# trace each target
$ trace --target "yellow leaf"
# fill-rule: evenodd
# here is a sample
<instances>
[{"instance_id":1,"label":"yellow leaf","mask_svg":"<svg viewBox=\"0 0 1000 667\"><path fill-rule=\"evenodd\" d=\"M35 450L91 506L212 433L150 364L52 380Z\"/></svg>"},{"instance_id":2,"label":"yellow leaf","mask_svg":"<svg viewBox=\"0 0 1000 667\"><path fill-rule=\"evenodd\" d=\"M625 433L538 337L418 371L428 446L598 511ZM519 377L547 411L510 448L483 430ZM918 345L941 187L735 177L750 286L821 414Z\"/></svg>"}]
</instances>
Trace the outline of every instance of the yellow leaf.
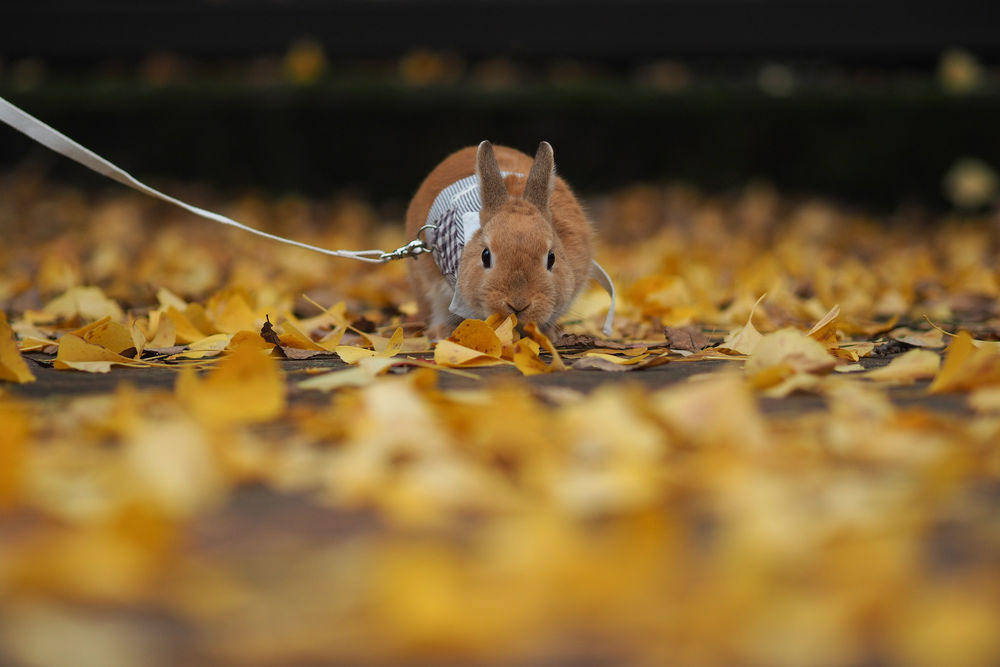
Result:
<instances>
[{"instance_id":1,"label":"yellow leaf","mask_svg":"<svg viewBox=\"0 0 1000 667\"><path fill-rule=\"evenodd\" d=\"M339 326L333 330L316 343L328 351L333 352L340 343L347 329L346 325L342 326Z\"/></svg>"},{"instance_id":2,"label":"yellow leaf","mask_svg":"<svg viewBox=\"0 0 1000 667\"><path fill-rule=\"evenodd\" d=\"M12 381L18 383L25 383L34 381L35 377L28 367L24 359L18 351L13 332L8 323L6 314L0 310L0 381Z\"/></svg>"},{"instance_id":3,"label":"yellow leaf","mask_svg":"<svg viewBox=\"0 0 1000 667\"><path fill-rule=\"evenodd\" d=\"M201 359L220 355L229 346L234 336L227 334L215 334L215 335L204 337L188 346L188 350L172 355L167 358L172 360L179 359Z\"/></svg>"},{"instance_id":4,"label":"yellow leaf","mask_svg":"<svg viewBox=\"0 0 1000 667\"><path fill-rule=\"evenodd\" d=\"M552 356L552 360L548 367L550 371L565 371L566 367L554 345L545 334L540 331L534 323L525 324L524 330L527 335Z\"/></svg>"},{"instance_id":5,"label":"yellow leaf","mask_svg":"<svg viewBox=\"0 0 1000 667\"><path fill-rule=\"evenodd\" d=\"M330 391L344 387L353 386L363 386L373 381L375 377L383 373L398 360L385 357L377 357L373 355L360 359L354 367L318 375L298 383L299 388L323 391Z\"/></svg>"},{"instance_id":6,"label":"yellow leaf","mask_svg":"<svg viewBox=\"0 0 1000 667\"><path fill-rule=\"evenodd\" d=\"M220 311L213 321L214 327L220 332L232 334L242 330L252 331L260 329L261 319L257 317L242 294L237 292L228 296L222 303Z\"/></svg>"},{"instance_id":7,"label":"yellow leaf","mask_svg":"<svg viewBox=\"0 0 1000 667\"><path fill-rule=\"evenodd\" d=\"M162 311L157 310L150 313L147 327L143 332L147 340L145 347L159 349L174 346L177 342L177 331L174 322Z\"/></svg>"},{"instance_id":8,"label":"yellow leaf","mask_svg":"<svg viewBox=\"0 0 1000 667\"><path fill-rule=\"evenodd\" d=\"M744 327L732 330L725 340L718 347L719 350L727 351L738 354L750 355L762 339L762 335L754 326L752 321L755 310L766 296L766 293L760 296L752 308L746 324Z\"/></svg>"},{"instance_id":9,"label":"yellow leaf","mask_svg":"<svg viewBox=\"0 0 1000 667\"><path fill-rule=\"evenodd\" d=\"M131 347L135 347L130 329L117 322L110 321L110 318L105 318L84 329L73 332L88 342L105 348L118 354Z\"/></svg>"},{"instance_id":10,"label":"yellow leaf","mask_svg":"<svg viewBox=\"0 0 1000 667\"><path fill-rule=\"evenodd\" d=\"M912 349L889 362L887 366L869 371L863 376L867 379L905 383L910 383L916 380L933 378L937 373L941 364L940 356L936 353L928 350Z\"/></svg>"},{"instance_id":11,"label":"yellow leaf","mask_svg":"<svg viewBox=\"0 0 1000 667\"><path fill-rule=\"evenodd\" d=\"M545 362L541 360L537 353L537 348L533 350L526 340L522 339L514 347L513 361L518 370L525 375L532 375L541 374L549 372L549 366Z\"/></svg>"},{"instance_id":12,"label":"yellow leaf","mask_svg":"<svg viewBox=\"0 0 1000 667\"><path fill-rule=\"evenodd\" d=\"M505 360L484 354L477 350L463 346L446 339L438 342L434 352L434 360L436 364L448 367L476 367L500 365L510 363Z\"/></svg>"},{"instance_id":13,"label":"yellow leaf","mask_svg":"<svg viewBox=\"0 0 1000 667\"><path fill-rule=\"evenodd\" d=\"M88 342L73 334L66 334L58 340L59 345L57 355L52 367L62 370L71 369L88 372L107 373L114 364L130 366L144 366L145 364L129 359L100 346Z\"/></svg>"},{"instance_id":14,"label":"yellow leaf","mask_svg":"<svg viewBox=\"0 0 1000 667\"><path fill-rule=\"evenodd\" d=\"M836 359L830 355L824 346L797 330L790 328L786 328L771 334L764 335L746 362L746 372L751 375L772 366L786 364L796 372L824 374L832 370L836 363Z\"/></svg>"},{"instance_id":15,"label":"yellow leaf","mask_svg":"<svg viewBox=\"0 0 1000 667\"><path fill-rule=\"evenodd\" d=\"M376 356L375 351L355 346L340 345L334 349L335 353L346 363L351 364L355 364L362 359Z\"/></svg>"},{"instance_id":16,"label":"yellow leaf","mask_svg":"<svg viewBox=\"0 0 1000 667\"><path fill-rule=\"evenodd\" d=\"M604 360L617 365L634 365L639 363L651 355L646 353L630 357L622 357L607 353L591 351L588 351L579 356L582 358L594 358Z\"/></svg>"},{"instance_id":17,"label":"yellow leaf","mask_svg":"<svg viewBox=\"0 0 1000 667\"><path fill-rule=\"evenodd\" d=\"M829 349L835 349L840 345L837 336L837 318L840 312L840 307L838 303L806 334ZM856 361L857 357L851 360Z\"/></svg>"},{"instance_id":18,"label":"yellow leaf","mask_svg":"<svg viewBox=\"0 0 1000 667\"><path fill-rule=\"evenodd\" d=\"M29 425L25 410L20 406L10 403L0 403L0 463L0 513L13 506L16 502L23 482L22 477L26 460ZM0 330L5 320L0 310ZM0 366L0 374L4 368Z\"/></svg>"},{"instance_id":19,"label":"yellow leaf","mask_svg":"<svg viewBox=\"0 0 1000 667\"><path fill-rule=\"evenodd\" d=\"M141 357L147 343L147 340L140 326L133 320L129 328L130 337L134 348L135 348L137 358Z\"/></svg>"},{"instance_id":20,"label":"yellow leaf","mask_svg":"<svg viewBox=\"0 0 1000 667\"><path fill-rule=\"evenodd\" d=\"M71 320L78 317L84 320L97 320L108 317L116 321L122 320L123 312L116 302L108 298L99 287L73 287L44 306L43 311L47 314L62 320Z\"/></svg>"},{"instance_id":21,"label":"yellow leaf","mask_svg":"<svg viewBox=\"0 0 1000 667\"><path fill-rule=\"evenodd\" d=\"M279 338L282 344L291 347L300 349L320 351L332 351L332 350L312 340L310 336L301 330L290 320L287 320L281 324L282 332Z\"/></svg>"},{"instance_id":22,"label":"yellow leaf","mask_svg":"<svg viewBox=\"0 0 1000 667\"><path fill-rule=\"evenodd\" d=\"M982 386L1000 383L1000 354L990 348L980 349L967 331L962 331L956 335L948 348L946 357L937 375L927 391L931 393L941 393L965 391Z\"/></svg>"},{"instance_id":23,"label":"yellow leaf","mask_svg":"<svg viewBox=\"0 0 1000 667\"><path fill-rule=\"evenodd\" d=\"M486 321L469 319L461 322L447 339L452 342L463 347L477 351L481 354L491 357L500 358L503 350L503 344L496 331Z\"/></svg>"},{"instance_id":24,"label":"yellow leaf","mask_svg":"<svg viewBox=\"0 0 1000 667\"><path fill-rule=\"evenodd\" d=\"M212 426L264 421L275 418L281 414L285 404L285 391L284 376L278 364L270 355L253 345L244 344L237 347L220 361L217 367L202 378L198 377L193 369L185 368L178 379L175 390L179 398L199 419Z\"/></svg>"},{"instance_id":25,"label":"yellow leaf","mask_svg":"<svg viewBox=\"0 0 1000 667\"><path fill-rule=\"evenodd\" d=\"M168 289L161 287L157 292L157 299L161 309L168 309L172 308L180 312L184 312L188 305L184 300Z\"/></svg>"},{"instance_id":26,"label":"yellow leaf","mask_svg":"<svg viewBox=\"0 0 1000 667\"><path fill-rule=\"evenodd\" d=\"M166 312L167 319L171 322L174 328L174 336L177 343L183 344L192 343L199 340L204 339L207 335L190 321L185 314L173 307L169 307Z\"/></svg>"},{"instance_id":27,"label":"yellow leaf","mask_svg":"<svg viewBox=\"0 0 1000 667\"><path fill-rule=\"evenodd\" d=\"M968 397L968 402L971 407L978 412L985 413L1000 413L1000 385L995 385L974 390Z\"/></svg>"},{"instance_id":28,"label":"yellow leaf","mask_svg":"<svg viewBox=\"0 0 1000 667\"><path fill-rule=\"evenodd\" d=\"M380 357L386 358L394 356L399 353L403 346L404 337L402 328L397 326L391 338L387 339L373 336L369 338L373 345L376 355Z\"/></svg>"}]
</instances>

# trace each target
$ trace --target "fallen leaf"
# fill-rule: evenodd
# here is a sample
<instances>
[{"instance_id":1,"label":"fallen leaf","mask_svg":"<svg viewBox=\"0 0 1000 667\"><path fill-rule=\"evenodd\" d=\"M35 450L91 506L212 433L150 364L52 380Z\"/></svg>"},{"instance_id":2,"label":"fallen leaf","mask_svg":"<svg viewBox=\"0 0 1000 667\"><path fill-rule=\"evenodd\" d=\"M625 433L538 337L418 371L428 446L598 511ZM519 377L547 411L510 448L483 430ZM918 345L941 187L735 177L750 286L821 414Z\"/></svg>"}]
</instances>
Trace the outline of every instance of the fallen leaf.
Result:
<instances>
[{"instance_id":1,"label":"fallen leaf","mask_svg":"<svg viewBox=\"0 0 1000 667\"><path fill-rule=\"evenodd\" d=\"M174 327L174 335L176 343L192 343L206 338L208 334L204 331L198 328L185 314L173 307L169 307L166 311L167 318Z\"/></svg>"},{"instance_id":2,"label":"fallen leaf","mask_svg":"<svg viewBox=\"0 0 1000 667\"><path fill-rule=\"evenodd\" d=\"M373 381L375 377L383 373L396 363L394 359L385 357L368 356L360 359L350 368L324 373L299 382L297 386L302 389L322 391L331 391L345 387L354 386L363 386Z\"/></svg>"},{"instance_id":3,"label":"fallen leaf","mask_svg":"<svg viewBox=\"0 0 1000 667\"><path fill-rule=\"evenodd\" d=\"M840 307L837 303L810 330L807 335L823 345L828 349L836 349L839 345L837 334L837 319L840 313ZM856 361L857 357L852 360Z\"/></svg>"},{"instance_id":4,"label":"fallen leaf","mask_svg":"<svg viewBox=\"0 0 1000 667\"><path fill-rule=\"evenodd\" d=\"M784 397L795 391L811 389L818 385L818 376L827 374L837 365L837 361L824 346L802 332L791 328L787 328L763 336L746 362L745 371L754 387L773 397Z\"/></svg>"},{"instance_id":5,"label":"fallen leaf","mask_svg":"<svg viewBox=\"0 0 1000 667\"><path fill-rule=\"evenodd\" d=\"M259 326L259 320L243 294L238 291L228 291L222 293L209 302L208 309L217 314L212 319L213 326L216 330L222 333L234 334L239 331L256 331Z\"/></svg>"},{"instance_id":6,"label":"fallen leaf","mask_svg":"<svg viewBox=\"0 0 1000 667\"><path fill-rule=\"evenodd\" d=\"M762 335L754 326L752 322L754 313L759 305L767 295L765 293L760 296L752 308L746 323L743 327L733 330L717 348L722 351L745 355L751 355L762 339Z\"/></svg>"},{"instance_id":7,"label":"fallen leaf","mask_svg":"<svg viewBox=\"0 0 1000 667\"><path fill-rule=\"evenodd\" d=\"M140 367L146 364L128 358L95 344L89 343L78 336L71 334L65 334L58 341L59 345L57 355L52 367L62 370L70 369L88 372L103 373L109 372L112 365L119 365Z\"/></svg>"},{"instance_id":8,"label":"fallen leaf","mask_svg":"<svg viewBox=\"0 0 1000 667\"><path fill-rule=\"evenodd\" d=\"M80 337L87 342L98 345L118 354L131 347L136 347L131 330L120 323L113 321L108 316L98 321L70 333Z\"/></svg>"},{"instance_id":9,"label":"fallen leaf","mask_svg":"<svg viewBox=\"0 0 1000 667\"><path fill-rule=\"evenodd\" d=\"M763 336L746 362L746 372L752 375L773 366L785 364L796 372L819 374L830 372L837 363L824 346L798 330L787 328Z\"/></svg>"},{"instance_id":10,"label":"fallen leaf","mask_svg":"<svg viewBox=\"0 0 1000 667\"><path fill-rule=\"evenodd\" d=\"M576 370L597 370L613 372L624 372L641 370L665 364L670 361L668 354L648 355L632 359L623 359L602 354L584 356L575 360L571 367Z\"/></svg>"},{"instance_id":11,"label":"fallen leaf","mask_svg":"<svg viewBox=\"0 0 1000 667\"><path fill-rule=\"evenodd\" d=\"M696 352L708 346L709 342L708 337L703 333L699 327L689 326L678 327L665 326L663 332L667 341L667 345L670 349L683 350L692 352Z\"/></svg>"},{"instance_id":12,"label":"fallen leaf","mask_svg":"<svg viewBox=\"0 0 1000 667\"><path fill-rule=\"evenodd\" d=\"M1000 385L994 385L973 390L968 397L968 402L971 408L976 411L982 413L1000 413Z\"/></svg>"},{"instance_id":13,"label":"fallen leaf","mask_svg":"<svg viewBox=\"0 0 1000 667\"><path fill-rule=\"evenodd\" d=\"M911 383L916 380L933 378L937 374L941 364L941 358L937 353L927 350L913 349L893 359L887 366L869 371L864 375L866 379L904 383Z\"/></svg>"},{"instance_id":14,"label":"fallen leaf","mask_svg":"<svg viewBox=\"0 0 1000 667\"><path fill-rule=\"evenodd\" d=\"M990 349L979 349L968 332L962 331L955 336L947 349L945 359L938 373L928 389L929 393L942 393L966 391L983 386L1000 383L1000 354Z\"/></svg>"},{"instance_id":15,"label":"fallen leaf","mask_svg":"<svg viewBox=\"0 0 1000 667\"><path fill-rule=\"evenodd\" d=\"M201 379L192 368L183 368L177 380L175 391L179 399L202 421L212 426L257 422L270 420L281 414L285 404L285 389L284 376L276 360L258 347L244 344L237 347L221 359L216 367Z\"/></svg>"},{"instance_id":16,"label":"fallen leaf","mask_svg":"<svg viewBox=\"0 0 1000 667\"><path fill-rule=\"evenodd\" d=\"M447 340L455 344L478 352L483 355L499 359L503 351L503 343L497 332L487 322L479 320L463 320L452 333Z\"/></svg>"},{"instance_id":17,"label":"fallen leaf","mask_svg":"<svg viewBox=\"0 0 1000 667\"><path fill-rule=\"evenodd\" d=\"M6 314L0 309L0 381L10 381L20 383L35 382L35 377L28 367L24 359L18 350L14 335L8 323Z\"/></svg>"},{"instance_id":18,"label":"fallen leaf","mask_svg":"<svg viewBox=\"0 0 1000 667\"><path fill-rule=\"evenodd\" d=\"M264 340L272 344L277 345L281 344L278 334L274 330L269 318L266 315L265 322L261 328L260 335Z\"/></svg>"},{"instance_id":19,"label":"fallen leaf","mask_svg":"<svg viewBox=\"0 0 1000 667\"><path fill-rule=\"evenodd\" d=\"M281 324L282 332L279 338L280 344L289 347L326 352L334 351L312 340L310 336L296 327L292 320L287 320Z\"/></svg>"},{"instance_id":20,"label":"fallen leaf","mask_svg":"<svg viewBox=\"0 0 1000 667\"><path fill-rule=\"evenodd\" d=\"M441 366L457 368L491 366L508 364L511 362L495 356L491 356L474 349L465 347L446 339L438 342L435 347L434 354L434 362Z\"/></svg>"},{"instance_id":21,"label":"fallen leaf","mask_svg":"<svg viewBox=\"0 0 1000 667\"><path fill-rule=\"evenodd\" d=\"M44 306L43 312L62 321L68 321L78 318L85 320L98 320L107 317L114 321L120 321L124 315L122 310L116 302L108 298L99 287L73 287Z\"/></svg>"}]
</instances>

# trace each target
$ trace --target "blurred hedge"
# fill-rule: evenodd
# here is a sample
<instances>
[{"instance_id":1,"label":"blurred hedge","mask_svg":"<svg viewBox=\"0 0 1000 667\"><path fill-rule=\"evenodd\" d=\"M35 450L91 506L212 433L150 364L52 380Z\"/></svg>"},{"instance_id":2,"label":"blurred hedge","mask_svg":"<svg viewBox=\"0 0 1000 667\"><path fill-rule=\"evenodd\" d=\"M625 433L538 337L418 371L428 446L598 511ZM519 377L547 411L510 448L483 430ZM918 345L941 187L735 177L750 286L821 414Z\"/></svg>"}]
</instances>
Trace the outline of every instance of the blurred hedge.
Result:
<instances>
[{"instance_id":1,"label":"blurred hedge","mask_svg":"<svg viewBox=\"0 0 1000 667\"><path fill-rule=\"evenodd\" d=\"M609 79L552 84L533 83L498 89L473 84L409 86L396 82L332 81L306 86L212 82L171 84L55 82L25 89L0 84L0 94L141 177L198 183L220 188L259 187L270 190L322 194L347 188L378 200L408 198L428 170L448 152L486 138L530 151L543 138L554 144L561 173L582 191L603 191L636 181L687 180L708 189L725 189L763 178L790 192L818 193L881 207L892 207L905 200L943 207L942 176L962 156L1000 157L1000 96L995 94L949 95L930 83L866 88L856 91L827 87L804 88L789 95L773 95L753 86L687 86L675 92ZM59 178L82 179L81 170L9 130L0 142L0 164L13 167L28 160L50 165Z\"/></svg>"}]
</instances>

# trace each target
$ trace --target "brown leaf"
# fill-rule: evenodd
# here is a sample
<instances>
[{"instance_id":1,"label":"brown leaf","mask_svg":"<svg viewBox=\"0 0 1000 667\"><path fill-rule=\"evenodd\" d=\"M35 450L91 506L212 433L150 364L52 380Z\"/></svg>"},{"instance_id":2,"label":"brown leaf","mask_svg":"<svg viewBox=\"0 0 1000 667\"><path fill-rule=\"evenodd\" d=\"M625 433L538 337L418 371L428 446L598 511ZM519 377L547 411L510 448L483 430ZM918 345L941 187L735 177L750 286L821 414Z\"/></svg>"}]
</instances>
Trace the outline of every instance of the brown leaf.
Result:
<instances>
[{"instance_id":1,"label":"brown leaf","mask_svg":"<svg viewBox=\"0 0 1000 667\"><path fill-rule=\"evenodd\" d=\"M663 331L667 341L667 347L672 349L696 352L708 346L709 340L699 327L689 325L678 327L665 326Z\"/></svg>"},{"instance_id":2,"label":"brown leaf","mask_svg":"<svg viewBox=\"0 0 1000 667\"><path fill-rule=\"evenodd\" d=\"M265 316L265 323L262 325L260 333L261 337L268 342L275 345L280 345L281 343L277 333L274 331L272 323L270 323L268 316Z\"/></svg>"}]
</instances>

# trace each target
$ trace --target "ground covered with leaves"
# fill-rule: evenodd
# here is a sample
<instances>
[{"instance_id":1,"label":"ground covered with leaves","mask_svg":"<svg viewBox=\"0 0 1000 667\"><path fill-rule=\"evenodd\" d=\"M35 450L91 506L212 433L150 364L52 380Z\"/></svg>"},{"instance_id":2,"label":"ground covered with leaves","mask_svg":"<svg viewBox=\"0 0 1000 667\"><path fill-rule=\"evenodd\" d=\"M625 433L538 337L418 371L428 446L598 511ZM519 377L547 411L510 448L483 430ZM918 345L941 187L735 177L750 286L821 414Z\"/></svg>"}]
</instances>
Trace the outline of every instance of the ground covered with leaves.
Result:
<instances>
[{"instance_id":1,"label":"ground covered with leaves","mask_svg":"<svg viewBox=\"0 0 1000 667\"><path fill-rule=\"evenodd\" d=\"M0 231L0 662L26 665L247 664L482 664L995 665L1000 655L1000 217L929 218L915 212L875 218L816 201L787 200L762 185L728 197L707 197L685 187L637 187L588 202L602 239L597 254L620 290L614 337L599 333L609 300L596 287L577 302L558 341L499 317L466 323L436 346L421 335L402 262L376 267L315 255L221 228L128 192L69 189L23 173L4 177ZM375 209L351 197L320 201L250 195L216 200L202 191L179 194L256 227L333 248L394 248L403 243L398 209Z\"/></svg>"}]
</instances>

